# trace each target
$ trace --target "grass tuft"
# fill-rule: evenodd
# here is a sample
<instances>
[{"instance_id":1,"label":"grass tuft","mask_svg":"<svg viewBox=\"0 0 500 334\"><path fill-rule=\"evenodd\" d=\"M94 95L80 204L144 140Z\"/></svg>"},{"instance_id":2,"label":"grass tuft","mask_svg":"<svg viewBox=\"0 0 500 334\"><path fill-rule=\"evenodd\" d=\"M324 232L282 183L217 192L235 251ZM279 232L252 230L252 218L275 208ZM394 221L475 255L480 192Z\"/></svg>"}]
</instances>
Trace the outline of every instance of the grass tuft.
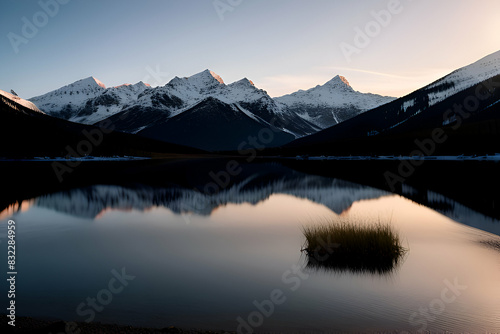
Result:
<instances>
[{"instance_id":1,"label":"grass tuft","mask_svg":"<svg viewBox=\"0 0 500 334\"><path fill-rule=\"evenodd\" d=\"M320 225L303 227L303 232L306 239L303 251L307 254L308 258L307 266L314 269L324 269L342 272L343 271L377 273L381 274L390 272L395 268L407 251L402 245L398 234L394 231L389 223L385 224L380 222L369 225L351 222L347 220L328 220Z\"/></svg>"}]
</instances>

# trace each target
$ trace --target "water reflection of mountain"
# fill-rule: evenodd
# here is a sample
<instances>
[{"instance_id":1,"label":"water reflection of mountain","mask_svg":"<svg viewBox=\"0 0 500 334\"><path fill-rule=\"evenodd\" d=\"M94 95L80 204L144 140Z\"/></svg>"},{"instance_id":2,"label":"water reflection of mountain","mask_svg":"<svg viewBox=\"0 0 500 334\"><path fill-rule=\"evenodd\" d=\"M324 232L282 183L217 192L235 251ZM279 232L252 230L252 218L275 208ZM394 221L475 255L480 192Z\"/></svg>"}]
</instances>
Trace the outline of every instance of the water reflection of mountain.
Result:
<instances>
[{"instance_id":1,"label":"water reflection of mountain","mask_svg":"<svg viewBox=\"0 0 500 334\"><path fill-rule=\"evenodd\" d=\"M214 194L206 194L195 189L189 189L177 187L161 188L144 185L125 186L111 185L98 185L74 189L38 197L32 201L32 205L48 208L60 212L85 218L94 218L104 211L109 209L120 210L127 210L132 209L142 211L155 207L165 207L178 214L187 213L202 215L210 215L212 211L219 207L230 203L235 204L247 203L256 204L267 199L274 194L285 194L300 198L307 199L326 206L336 213L340 213L350 207L353 202L364 199L371 199L389 195L388 192L336 179L294 173L294 178L276 175L271 181L268 174L254 175Z\"/></svg>"},{"instance_id":2,"label":"water reflection of mountain","mask_svg":"<svg viewBox=\"0 0 500 334\"><path fill-rule=\"evenodd\" d=\"M359 161L345 161L341 163L315 161L295 161L291 160L285 164L304 173L326 176L333 176L379 189L383 189L407 198L415 202L430 208L460 223L500 235L500 191L500 179L497 175L500 171L500 163L484 161L471 162L438 161L426 162L404 177L404 181L390 186L385 176L388 171L397 174L401 164L399 160L380 162L369 161L365 164Z\"/></svg>"},{"instance_id":3,"label":"water reflection of mountain","mask_svg":"<svg viewBox=\"0 0 500 334\"><path fill-rule=\"evenodd\" d=\"M477 228L500 235L500 222L499 220L485 215L471 209L451 199L432 191L427 191L426 196L427 200L424 205L450 218L455 221L462 223L469 226ZM410 191L405 197L410 198L414 190L412 189L406 189Z\"/></svg>"},{"instance_id":4,"label":"water reflection of mountain","mask_svg":"<svg viewBox=\"0 0 500 334\"><path fill-rule=\"evenodd\" d=\"M306 199L324 205L337 213L345 212L355 201L377 198L395 193L440 212L456 221L500 235L499 195L494 189L498 189L497 166L479 163L469 165L447 163L443 165L432 162L421 168L405 183L391 192L384 179L384 172L397 167L376 162L327 163L323 162L267 162L239 165L241 171L228 179L226 184L216 192L207 192L206 185L215 181L211 175L227 170L227 159L191 161L136 162L128 164L104 163L89 163L74 170L63 183L54 182L54 173L49 163L35 165L26 163L14 165L7 171L2 170L2 175L8 175L4 182L3 192L0 196L1 211L10 206L19 207L22 202L85 218L93 219L106 210L147 210L154 207L165 207L177 214L190 213L209 216L213 210L223 205L245 203L255 204L263 201L273 194L284 194Z\"/></svg>"}]
</instances>

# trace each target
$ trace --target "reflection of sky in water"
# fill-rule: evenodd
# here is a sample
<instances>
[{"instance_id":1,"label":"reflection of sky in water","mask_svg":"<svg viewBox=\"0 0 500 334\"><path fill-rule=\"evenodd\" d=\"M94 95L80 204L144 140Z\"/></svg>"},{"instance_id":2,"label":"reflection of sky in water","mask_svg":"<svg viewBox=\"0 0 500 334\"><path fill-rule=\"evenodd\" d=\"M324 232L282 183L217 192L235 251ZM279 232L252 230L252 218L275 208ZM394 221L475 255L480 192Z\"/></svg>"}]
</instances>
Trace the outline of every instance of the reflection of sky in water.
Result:
<instances>
[{"instance_id":1,"label":"reflection of sky in water","mask_svg":"<svg viewBox=\"0 0 500 334\"><path fill-rule=\"evenodd\" d=\"M126 268L126 272L137 277L96 317L96 321L129 323L145 325L235 329L237 316L245 317L255 309L251 302L267 299L274 288L284 290L287 301L277 307L274 315L266 320L262 329L298 330L312 327L318 330L381 329L417 330L408 321L410 315L440 296L446 278L452 282L455 278L467 287L454 303L447 304L445 311L429 324L429 330L500 330L500 269L497 251L482 246L476 241L498 237L455 222L429 209L397 196L357 201L341 214L365 221L381 218L390 220L410 250L404 262L395 273L388 277L310 272L297 291L290 291L291 284L283 282L282 275L294 265L305 263L300 249L304 242L300 226L333 214L326 206L288 195L272 195L269 199L257 204L228 204L219 207L209 216L190 215L188 220L164 208L153 208L146 212L107 211L94 220L77 218L35 206L16 215L18 251L18 315L56 317L84 321L75 311L78 304L107 286L113 269ZM6 224L2 223L0 227L5 234Z\"/></svg>"}]
</instances>

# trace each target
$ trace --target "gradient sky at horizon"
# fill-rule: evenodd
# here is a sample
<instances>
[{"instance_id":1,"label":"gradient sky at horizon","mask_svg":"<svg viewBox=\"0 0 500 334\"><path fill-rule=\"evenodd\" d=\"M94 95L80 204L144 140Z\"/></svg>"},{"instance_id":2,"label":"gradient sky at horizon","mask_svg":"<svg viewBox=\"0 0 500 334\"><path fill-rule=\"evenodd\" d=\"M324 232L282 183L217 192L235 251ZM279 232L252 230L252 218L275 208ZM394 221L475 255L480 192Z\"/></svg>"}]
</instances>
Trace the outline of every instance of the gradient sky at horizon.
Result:
<instances>
[{"instance_id":1,"label":"gradient sky at horizon","mask_svg":"<svg viewBox=\"0 0 500 334\"><path fill-rule=\"evenodd\" d=\"M389 23L370 39L370 43L348 61L341 50L341 42L353 45L357 27L364 29L373 18L372 11L386 10L391 0L338 1L334 0L191 0L147 0L137 1L67 0L59 9L26 43L19 45L16 54L7 34L12 33L22 36L23 16L32 22L42 9L38 1L5 0L2 4L0 19L1 40L0 45L0 89L8 91L13 88L21 97L28 98L40 95L86 77L94 76L109 87L143 80L155 86L165 84L176 76L189 76L208 68L217 73L228 83L247 77L274 97L322 84L338 74L346 76L355 90L393 96L402 96L429 83L458 68L469 64L500 49L500 0L400 0L401 12L393 15ZM237 4L224 13L222 21L213 2ZM40 0L45 4L57 0Z\"/></svg>"}]
</instances>

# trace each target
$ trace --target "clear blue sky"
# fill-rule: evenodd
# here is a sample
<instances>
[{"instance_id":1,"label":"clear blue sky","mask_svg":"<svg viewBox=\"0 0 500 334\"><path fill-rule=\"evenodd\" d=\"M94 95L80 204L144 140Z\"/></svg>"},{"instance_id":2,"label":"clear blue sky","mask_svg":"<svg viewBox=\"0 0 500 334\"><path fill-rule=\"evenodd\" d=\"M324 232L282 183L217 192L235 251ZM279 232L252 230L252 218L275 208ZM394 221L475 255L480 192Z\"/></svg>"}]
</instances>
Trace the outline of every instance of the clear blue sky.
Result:
<instances>
[{"instance_id":1,"label":"clear blue sky","mask_svg":"<svg viewBox=\"0 0 500 334\"><path fill-rule=\"evenodd\" d=\"M145 79L154 86L163 85L175 76L188 76L208 68L219 74L228 83L247 77L273 97L322 84L338 74L345 76L356 90L396 96L401 96L428 83L453 70L500 49L500 0L401 0L397 11L385 26L374 27L368 45L358 48L359 52L346 57L341 48L342 42L356 47L354 39L356 26L364 30L374 18L371 13L387 9L392 0L367 0L349 1L341 0L138 0L59 0L68 3L59 6L58 13L51 16L39 13L43 10L38 1L3 0L0 15L0 89L17 91L20 96L27 98L42 94L85 77L94 76L109 86L138 82ZM23 35L23 17L40 25L37 32ZM11 32L24 39L13 47ZM217 11L214 4L227 4ZM45 4L57 0L40 0Z\"/></svg>"}]
</instances>

